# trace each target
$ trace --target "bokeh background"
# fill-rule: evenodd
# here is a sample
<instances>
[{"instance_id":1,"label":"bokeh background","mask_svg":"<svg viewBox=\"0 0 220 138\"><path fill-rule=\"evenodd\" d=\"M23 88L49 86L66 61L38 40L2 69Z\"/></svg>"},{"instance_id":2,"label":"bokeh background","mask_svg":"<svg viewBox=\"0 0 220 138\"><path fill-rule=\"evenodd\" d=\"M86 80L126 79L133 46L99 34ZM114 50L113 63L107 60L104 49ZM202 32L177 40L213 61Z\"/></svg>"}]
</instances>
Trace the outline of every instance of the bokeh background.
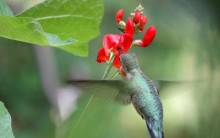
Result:
<instances>
[{"instance_id":1,"label":"bokeh background","mask_svg":"<svg viewBox=\"0 0 220 138\"><path fill-rule=\"evenodd\" d=\"M131 51L136 53L141 69L152 79L173 80L182 81L185 83L171 84L161 88L160 93L164 108L164 127L165 137L174 138L216 138L220 137L219 131L220 127L220 95L219 91L220 87L219 83L220 79L220 36L219 32L220 28L219 8L220 4L218 0L148 0L104 0L105 8L105 12L101 26L101 35L90 43L89 57L83 58L75 56L55 48L41 47L11 40L0 38L0 100L4 102L12 117L12 124L14 133L17 138L84 138L88 137L93 138L140 138L149 137L145 123L135 111L131 105L127 106L123 106L108 100L95 97L92 101L89 100L91 95L83 94L75 87L70 87L65 84L66 79L75 78L101 79L107 64L99 64L95 61L98 49L102 46L102 39L104 34L113 33L119 33L115 26L115 13L119 8L123 8L127 17L140 2L145 7L144 11L148 18L147 27L152 24L157 28L157 35L150 47L146 48L133 47ZM15 14L41 1L19 0L7 0ZM86 105L90 101L89 107ZM142 37L142 34L136 37Z\"/></svg>"}]
</instances>

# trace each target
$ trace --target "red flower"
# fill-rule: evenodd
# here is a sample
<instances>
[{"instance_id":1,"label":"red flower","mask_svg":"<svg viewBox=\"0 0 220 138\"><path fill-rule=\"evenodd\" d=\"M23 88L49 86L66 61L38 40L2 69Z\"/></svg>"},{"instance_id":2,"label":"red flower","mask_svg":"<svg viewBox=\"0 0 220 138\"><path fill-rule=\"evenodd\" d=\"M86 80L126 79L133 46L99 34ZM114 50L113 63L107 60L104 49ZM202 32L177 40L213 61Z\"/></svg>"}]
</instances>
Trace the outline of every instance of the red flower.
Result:
<instances>
[{"instance_id":1,"label":"red flower","mask_svg":"<svg viewBox=\"0 0 220 138\"><path fill-rule=\"evenodd\" d=\"M123 53L127 53L129 50L133 40L134 29L134 25L131 19L132 18L128 18L127 22L126 23L125 29L125 33L121 34L122 35L112 34L108 34L104 36L103 41L103 48L98 52L97 61L97 62L102 63L100 62L104 62L108 61L105 59L109 59L109 55L112 51L113 52L115 56L113 62L113 66L116 68L120 68L121 65L119 57L120 57L120 49ZM108 54L105 53L107 52Z\"/></svg>"},{"instance_id":2,"label":"red flower","mask_svg":"<svg viewBox=\"0 0 220 138\"><path fill-rule=\"evenodd\" d=\"M143 31L145 26L147 22L147 17L143 15L142 14L142 7L138 7L133 16L132 17L127 19L126 24L123 20L122 22L124 11L121 9L119 9L116 14L115 19L118 24L119 24L119 28L123 33L119 35L115 34L108 34L104 36L103 41L103 48L100 49L98 53L97 59L96 61L100 63L109 61L110 59L110 53L114 53L113 61L111 62L115 68L119 69L119 70L122 75L122 76L126 77L125 73L121 67L120 56L123 53L127 53L132 45L136 45L141 47L145 47L149 46L152 42L156 34L156 29L154 26L150 26L147 30L142 40L137 40L133 41L133 37L134 33L139 33Z\"/></svg>"},{"instance_id":3,"label":"red flower","mask_svg":"<svg viewBox=\"0 0 220 138\"><path fill-rule=\"evenodd\" d=\"M105 35L103 41L103 48L107 51L112 52L116 52L119 50L117 49L121 49L124 53L127 53L130 48L133 38L128 34L121 34L120 36L115 34L107 34L109 35Z\"/></svg>"},{"instance_id":4,"label":"red flower","mask_svg":"<svg viewBox=\"0 0 220 138\"><path fill-rule=\"evenodd\" d=\"M122 9L119 9L116 14L116 18L115 16L116 20L117 24L118 23L123 19L123 15L124 13Z\"/></svg>"},{"instance_id":5,"label":"red flower","mask_svg":"<svg viewBox=\"0 0 220 138\"><path fill-rule=\"evenodd\" d=\"M110 54L103 48L101 48L98 53L98 55L96 61L100 63L108 61L110 57Z\"/></svg>"},{"instance_id":6,"label":"red flower","mask_svg":"<svg viewBox=\"0 0 220 138\"><path fill-rule=\"evenodd\" d=\"M122 48L121 49L125 54L129 49L133 40L134 29L134 25L131 19L129 18L126 23L125 31L126 32L120 35L114 34L108 34L104 36L103 42L103 46L104 48L109 50L113 52L117 51L118 48Z\"/></svg>"},{"instance_id":7,"label":"red flower","mask_svg":"<svg viewBox=\"0 0 220 138\"><path fill-rule=\"evenodd\" d=\"M139 42L139 46L144 47L145 47L149 46L152 42L156 34L156 29L152 24L147 30L142 40L142 41Z\"/></svg>"},{"instance_id":8,"label":"red flower","mask_svg":"<svg viewBox=\"0 0 220 138\"><path fill-rule=\"evenodd\" d=\"M103 49L105 49L105 51L110 52L108 53L113 52L115 54L115 58L114 59L113 64L115 68L120 68L121 64L119 59L120 53L119 48L123 53L127 53L129 50L133 40L132 36L128 34L124 33L124 34L119 35L121 36L114 34L109 34L104 36L103 43ZM98 58L102 57L100 58L102 59L107 59L108 55L105 54L105 52L100 52L99 51L97 59ZM105 62L106 61L101 60L101 61Z\"/></svg>"}]
</instances>

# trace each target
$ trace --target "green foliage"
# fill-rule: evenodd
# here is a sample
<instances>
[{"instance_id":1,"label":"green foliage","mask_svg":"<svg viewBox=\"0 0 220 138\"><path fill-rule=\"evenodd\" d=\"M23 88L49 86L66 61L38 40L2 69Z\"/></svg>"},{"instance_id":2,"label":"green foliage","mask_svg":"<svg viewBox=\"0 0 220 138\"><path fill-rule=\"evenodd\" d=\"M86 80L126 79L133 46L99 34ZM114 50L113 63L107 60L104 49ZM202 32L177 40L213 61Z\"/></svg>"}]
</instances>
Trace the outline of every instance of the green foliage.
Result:
<instances>
[{"instance_id":1,"label":"green foliage","mask_svg":"<svg viewBox=\"0 0 220 138\"><path fill-rule=\"evenodd\" d=\"M219 10L212 8L207 11L207 4L214 3L214 1L209 1L201 8L202 2L198 0L188 1L167 1L163 4L158 0L153 1L143 1L143 5L148 18L147 27L152 24L157 28L157 35L152 45L146 49L142 49L138 47L131 48L136 53L141 69L152 79L184 80L200 78L203 80L212 80L205 85L193 86L170 86L161 91L164 108L164 121L165 137L174 138L216 138L220 137L219 131L220 127L220 112L219 108L220 102L219 84L220 72L219 68L220 66L220 34L217 30L215 23L219 25L219 22L211 20L210 16L217 18L208 11ZM101 137L106 138L145 138L149 137L145 123L135 111L131 105L125 107L97 98L91 102L81 119L80 118L88 102L90 97L83 95L78 99L76 104L77 110L64 122L56 126L53 121L55 116L51 110L51 106L45 97L41 84L37 65L32 47L28 44L0 38L0 79L0 98L7 104L7 108L10 112L13 118L14 135L18 138L64 138L68 137L79 138L97 138ZM63 82L70 76L70 72L84 78L100 79L107 64L100 64L96 63L97 50L101 47L102 35L110 33L118 33L118 31L114 26L114 21L115 11L122 7L128 14L140 1L131 1L127 2L115 0L105 0L106 15L103 21L102 28L102 34L100 38L92 42L93 47L90 47L90 53L88 58L80 58L69 54L61 50L55 49L56 60L60 78ZM5 12L4 16L10 17L9 12ZM57 31L52 29L46 33L56 34L51 31ZM23 18L23 13L15 18ZM25 0L22 6L30 1ZM39 20L38 23L42 26L43 23ZM12 6L17 2L13 1ZM64 2L67 0L58 0ZM92 2L94 0L86 0ZM6 7L3 11L7 11ZM69 38L61 38L65 40Z\"/></svg>"},{"instance_id":2,"label":"green foliage","mask_svg":"<svg viewBox=\"0 0 220 138\"><path fill-rule=\"evenodd\" d=\"M12 13L3 0L0 3L0 27L1 25L0 36L2 37L25 42L41 45L47 45L57 47L73 54L80 56L87 56L88 52L88 48L87 43L99 34L99 26L103 12L103 5L101 0L86 1L68 0L63 1L53 0L47 0L21 13L16 16L12 16Z\"/></svg>"},{"instance_id":3,"label":"green foliage","mask_svg":"<svg viewBox=\"0 0 220 138\"><path fill-rule=\"evenodd\" d=\"M12 132L11 123L11 118L7 110L4 106L4 105L0 100L0 134L1 138L14 138L14 136Z\"/></svg>"},{"instance_id":4,"label":"green foliage","mask_svg":"<svg viewBox=\"0 0 220 138\"><path fill-rule=\"evenodd\" d=\"M44 94L40 80L37 63L35 59L35 55L33 49L30 44L26 43L18 42L7 39L0 38L0 66L2 66L0 73L0 78L5 78L0 80L0 95L1 99L7 106L7 108L11 115L12 119L13 132L16 138L54 138L55 131L53 122L51 120L50 115L51 107ZM71 57L75 57L59 49L55 49L56 51L67 54ZM78 57L80 59L84 59L79 57Z\"/></svg>"}]
</instances>

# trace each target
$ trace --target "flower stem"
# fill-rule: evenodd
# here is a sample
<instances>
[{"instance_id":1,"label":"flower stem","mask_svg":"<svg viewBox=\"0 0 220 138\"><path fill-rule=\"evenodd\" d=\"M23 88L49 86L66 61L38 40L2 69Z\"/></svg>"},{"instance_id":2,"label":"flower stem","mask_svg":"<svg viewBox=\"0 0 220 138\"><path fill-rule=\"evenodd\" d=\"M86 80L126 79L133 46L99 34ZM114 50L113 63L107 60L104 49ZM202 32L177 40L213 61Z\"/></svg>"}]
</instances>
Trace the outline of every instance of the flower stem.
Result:
<instances>
[{"instance_id":1,"label":"flower stem","mask_svg":"<svg viewBox=\"0 0 220 138\"><path fill-rule=\"evenodd\" d=\"M111 78L112 79L113 79L119 74L119 70L118 72L117 70Z\"/></svg>"},{"instance_id":2,"label":"flower stem","mask_svg":"<svg viewBox=\"0 0 220 138\"><path fill-rule=\"evenodd\" d=\"M102 80L106 79L112 67L113 57L113 55L110 59L110 61L102 77Z\"/></svg>"}]
</instances>

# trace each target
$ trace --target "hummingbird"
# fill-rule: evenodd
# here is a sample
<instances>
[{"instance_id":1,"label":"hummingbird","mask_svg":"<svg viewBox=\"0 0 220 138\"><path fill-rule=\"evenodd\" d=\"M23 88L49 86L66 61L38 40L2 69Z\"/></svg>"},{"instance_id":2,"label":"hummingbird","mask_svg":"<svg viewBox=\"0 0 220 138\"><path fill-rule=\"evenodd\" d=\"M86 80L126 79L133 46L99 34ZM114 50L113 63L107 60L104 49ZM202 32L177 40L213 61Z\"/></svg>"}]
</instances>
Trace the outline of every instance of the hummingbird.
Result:
<instances>
[{"instance_id":1,"label":"hummingbird","mask_svg":"<svg viewBox=\"0 0 220 138\"><path fill-rule=\"evenodd\" d=\"M87 91L93 91L95 94L102 95L108 98L113 99L123 104L128 104L132 103L137 112L146 122L147 127L151 138L164 138L163 127L163 108L162 103L160 99L156 81L150 79L143 73L139 67L137 58L134 53L122 53L120 56L120 61L122 65L123 70L124 70L126 75L126 79L120 80L71 80L67 82L71 84L79 87Z\"/></svg>"}]
</instances>

